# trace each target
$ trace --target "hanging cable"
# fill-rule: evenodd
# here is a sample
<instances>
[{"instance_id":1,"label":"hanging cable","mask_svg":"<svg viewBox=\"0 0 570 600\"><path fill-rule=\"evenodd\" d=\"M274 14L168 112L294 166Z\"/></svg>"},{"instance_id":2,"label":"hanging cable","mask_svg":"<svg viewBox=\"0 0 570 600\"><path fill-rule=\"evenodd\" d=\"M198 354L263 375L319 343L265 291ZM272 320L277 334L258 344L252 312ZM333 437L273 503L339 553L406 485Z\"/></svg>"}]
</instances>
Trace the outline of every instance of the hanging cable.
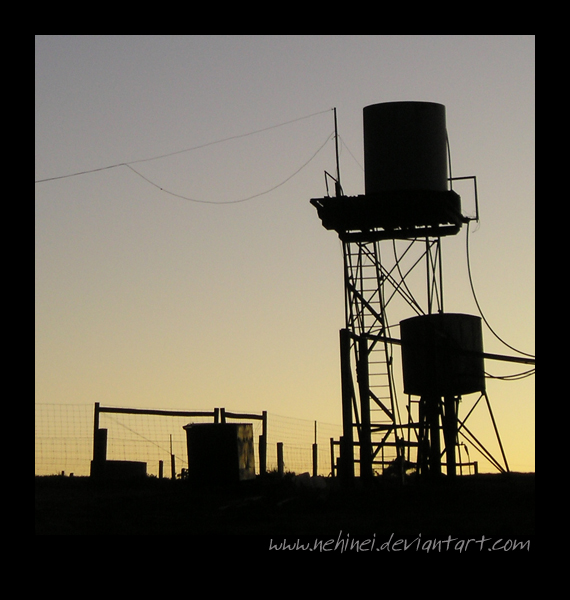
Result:
<instances>
[{"instance_id":1,"label":"hanging cable","mask_svg":"<svg viewBox=\"0 0 570 600\"><path fill-rule=\"evenodd\" d=\"M327 109L327 110L314 113L285 122L246 133L232 136L185 149L172 152L147 158L134 160L129 162L122 162L94 169L77 172L69 174L36 180L35 183L40 183L78 176L82 175L134 164L142 162L148 162L200 149L228 141L253 135L290 124L329 112L334 109Z\"/></svg>"},{"instance_id":2,"label":"hanging cable","mask_svg":"<svg viewBox=\"0 0 570 600\"><path fill-rule=\"evenodd\" d=\"M232 204L244 202L267 194L282 186L290 180L309 164L325 146L330 140L334 134L332 133L327 136L325 141L307 161L293 173L280 183L262 192L244 198L227 201L210 201L192 198L175 193L164 188L149 179L136 170L129 164L125 163L122 165L127 167L136 174L147 182L161 191L174 197L188 201L197 203L210 204L214 204L218 205L223 204Z\"/></svg>"},{"instance_id":3,"label":"hanging cable","mask_svg":"<svg viewBox=\"0 0 570 600\"><path fill-rule=\"evenodd\" d=\"M448 159L449 177L448 179L450 183L450 188L452 191L453 187L452 165L451 163L451 153L449 140L449 136L447 130L446 131L446 139L447 155Z\"/></svg>"},{"instance_id":4,"label":"hanging cable","mask_svg":"<svg viewBox=\"0 0 570 600\"><path fill-rule=\"evenodd\" d=\"M481 317L491 332L499 341L512 350L522 355L534 358L534 355L518 350L503 340L493 329L484 315L482 311L478 300L476 294L472 278L470 262L469 237L469 228L470 222L467 223L466 246L467 266L470 285L473 296L478 310Z\"/></svg>"},{"instance_id":5,"label":"hanging cable","mask_svg":"<svg viewBox=\"0 0 570 600\"><path fill-rule=\"evenodd\" d=\"M355 162L360 168L364 173L364 168L360 163L358 160L351 151L342 137L343 136L339 136L339 138L342 144L342 147L346 149Z\"/></svg>"},{"instance_id":6,"label":"hanging cable","mask_svg":"<svg viewBox=\"0 0 570 600\"><path fill-rule=\"evenodd\" d=\"M494 379L506 381L515 381L523 379L535 375L535 368L519 373L508 375L502 376L498 376L492 375L486 372L485 373L485 377L490 379Z\"/></svg>"},{"instance_id":7,"label":"hanging cable","mask_svg":"<svg viewBox=\"0 0 570 600\"><path fill-rule=\"evenodd\" d=\"M53 177L37 180L35 180L35 184L40 183L51 181L78 176L82 175L101 171L115 168L126 165L126 163L118 163L112 165L84 171L72 173L72 174L65 175Z\"/></svg>"}]
</instances>

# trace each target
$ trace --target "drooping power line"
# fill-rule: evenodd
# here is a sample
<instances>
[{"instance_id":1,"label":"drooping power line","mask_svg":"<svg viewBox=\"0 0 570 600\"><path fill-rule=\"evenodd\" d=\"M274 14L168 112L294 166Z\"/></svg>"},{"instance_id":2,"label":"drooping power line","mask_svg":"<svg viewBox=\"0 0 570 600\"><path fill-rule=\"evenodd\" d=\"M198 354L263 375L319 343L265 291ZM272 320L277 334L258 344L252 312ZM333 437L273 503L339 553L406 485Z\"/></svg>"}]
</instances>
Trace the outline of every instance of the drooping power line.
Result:
<instances>
[{"instance_id":1,"label":"drooping power line","mask_svg":"<svg viewBox=\"0 0 570 600\"><path fill-rule=\"evenodd\" d=\"M76 172L69 174L57 176L36 180L35 183L42 183L61 179L74 177L82 175L134 164L142 162L148 162L200 149L213 145L240 138L246 137L277 128L329 112L334 109L326 109L328 110L318 112L257 130L242 134L236 135L184 149L168 153L147 158L126 162L122 162L98 168Z\"/></svg>"},{"instance_id":2,"label":"drooping power line","mask_svg":"<svg viewBox=\"0 0 570 600\"><path fill-rule=\"evenodd\" d=\"M510 349L522 355L534 358L534 355L522 351L509 344L498 335L491 326L483 313L478 300L475 290L472 277L470 261L469 236L469 223L467 223L466 244L467 267L470 286L475 303L482 319L492 334L503 344Z\"/></svg>"},{"instance_id":3,"label":"drooping power line","mask_svg":"<svg viewBox=\"0 0 570 600\"><path fill-rule=\"evenodd\" d=\"M175 193L166 189L149 179L131 166L131 164L125 163L120 166L125 166L147 182L161 191L174 197L192 202L208 204L232 204L244 202L261 196L269 193L280 187L286 183L296 175L310 163L325 146L333 136L335 132L331 132L327 137L324 142L313 154L306 162L284 180L268 189L250 196L240 199L225 201L211 201L192 198Z\"/></svg>"}]
</instances>

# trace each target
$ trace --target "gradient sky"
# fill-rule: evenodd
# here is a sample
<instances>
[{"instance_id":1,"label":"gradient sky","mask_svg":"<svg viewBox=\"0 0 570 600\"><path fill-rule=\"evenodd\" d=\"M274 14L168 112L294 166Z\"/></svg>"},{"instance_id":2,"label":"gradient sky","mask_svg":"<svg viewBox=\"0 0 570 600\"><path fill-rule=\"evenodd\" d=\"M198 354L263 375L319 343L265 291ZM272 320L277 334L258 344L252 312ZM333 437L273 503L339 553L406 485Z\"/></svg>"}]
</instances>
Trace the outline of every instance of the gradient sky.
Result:
<instances>
[{"instance_id":1,"label":"gradient sky","mask_svg":"<svg viewBox=\"0 0 570 600\"><path fill-rule=\"evenodd\" d=\"M535 36L36 36L35 180L39 180L158 156L263 129L315 113L321 113L285 126L132 166L155 184L178 195L209 202L230 202L261 193L285 181L324 146L298 174L272 192L237 204L199 204L164 193L124 166L36 184L36 402L190 409L267 410L277 414L332 423L341 422L338 330L343 327L344 309L341 245L335 233L323 229L309 199L326 195L324 170L335 173L332 107L337 107L341 149L341 180L346 195L363 194L362 108L386 101L419 100L445 104L454 176L477 175L481 222L471 225L471 264L478 298L487 319L502 338L522 351L534 353L534 220ZM513 382L489 381L488 392L512 470L534 471L534 379ZM464 226L459 235L443 241L445 311L478 314L467 279ZM524 366L486 361L487 372L504 375L525 370ZM485 328L485 351L513 355ZM475 211L471 187L457 185L466 215ZM484 413L472 429L484 439L493 439ZM391 321L413 315L402 310Z\"/></svg>"}]
</instances>

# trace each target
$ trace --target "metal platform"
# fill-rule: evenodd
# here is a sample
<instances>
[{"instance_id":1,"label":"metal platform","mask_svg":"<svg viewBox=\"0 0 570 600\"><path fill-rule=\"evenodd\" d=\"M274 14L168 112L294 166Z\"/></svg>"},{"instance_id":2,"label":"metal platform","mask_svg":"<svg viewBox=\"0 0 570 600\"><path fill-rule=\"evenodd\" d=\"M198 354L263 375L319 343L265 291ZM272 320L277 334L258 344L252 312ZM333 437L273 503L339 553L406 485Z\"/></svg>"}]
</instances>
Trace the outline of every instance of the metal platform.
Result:
<instances>
[{"instance_id":1,"label":"metal platform","mask_svg":"<svg viewBox=\"0 0 570 600\"><path fill-rule=\"evenodd\" d=\"M342 241L374 241L386 239L404 239L433 236L439 237L457 234L465 220L461 213L461 200L459 195L453 191L389 191L367 195L314 198L309 201L316 209L324 227L329 230L335 230Z\"/></svg>"}]
</instances>

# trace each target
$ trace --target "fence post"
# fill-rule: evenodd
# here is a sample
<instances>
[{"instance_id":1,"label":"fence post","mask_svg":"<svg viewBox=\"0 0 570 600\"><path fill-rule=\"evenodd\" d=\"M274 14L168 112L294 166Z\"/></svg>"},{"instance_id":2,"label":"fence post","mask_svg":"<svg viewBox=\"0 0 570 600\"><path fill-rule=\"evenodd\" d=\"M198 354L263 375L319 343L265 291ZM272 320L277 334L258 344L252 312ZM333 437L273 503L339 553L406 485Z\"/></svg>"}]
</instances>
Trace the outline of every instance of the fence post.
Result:
<instances>
[{"instance_id":1,"label":"fence post","mask_svg":"<svg viewBox=\"0 0 570 600\"><path fill-rule=\"evenodd\" d=\"M354 456L353 451L354 445L352 439L349 443L343 434L339 439L340 455L337 464L337 473L339 478L343 485L348 489L354 487Z\"/></svg>"},{"instance_id":2,"label":"fence post","mask_svg":"<svg viewBox=\"0 0 570 600\"><path fill-rule=\"evenodd\" d=\"M278 471L278 475L283 478L284 472L283 451L283 443L278 441L277 446L277 453Z\"/></svg>"},{"instance_id":3,"label":"fence post","mask_svg":"<svg viewBox=\"0 0 570 600\"><path fill-rule=\"evenodd\" d=\"M107 448L107 429L97 429L94 433L94 446L93 459L91 463L91 476L97 477L102 475L105 467Z\"/></svg>"},{"instance_id":4,"label":"fence post","mask_svg":"<svg viewBox=\"0 0 570 600\"><path fill-rule=\"evenodd\" d=\"M97 435L99 428L99 411L100 403L95 401L94 408L94 424L93 447L93 461L97 453Z\"/></svg>"},{"instance_id":5,"label":"fence post","mask_svg":"<svg viewBox=\"0 0 570 600\"><path fill-rule=\"evenodd\" d=\"M171 477L174 481L176 478L176 472L175 459L175 455L172 454L171 457Z\"/></svg>"},{"instance_id":6,"label":"fence post","mask_svg":"<svg viewBox=\"0 0 570 600\"><path fill-rule=\"evenodd\" d=\"M262 434L259 437L259 453L260 475L264 475L266 472L266 461L267 443L266 436Z\"/></svg>"},{"instance_id":7,"label":"fence post","mask_svg":"<svg viewBox=\"0 0 570 600\"><path fill-rule=\"evenodd\" d=\"M159 476L158 474L159 479L162 479L163 477L163 460L159 460Z\"/></svg>"},{"instance_id":8,"label":"fence post","mask_svg":"<svg viewBox=\"0 0 570 600\"><path fill-rule=\"evenodd\" d=\"M107 437L108 429L98 429L97 434L95 440L94 462L99 463L103 463L106 461L107 449Z\"/></svg>"},{"instance_id":9,"label":"fence post","mask_svg":"<svg viewBox=\"0 0 570 600\"><path fill-rule=\"evenodd\" d=\"M314 443L312 447L313 457L313 477L316 477L318 473L318 444Z\"/></svg>"},{"instance_id":10,"label":"fence post","mask_svg":"<svg viewBox=\"0 0 570 600\"><path fill-rule=\"evenodd\" d=\"M313 467L313 477L316 477L318 473L318 445L317 426L317 422L315 419L314 426L314 441L312 449Z\"/></svg>"},{"instance_id":11,"label":"fence post","mask_svg":"<svg viewBox=\"0 0 570 600\"><path fill-rule=\"evenodd\" d=\"M268 428L267 411L263 410L262 413L262 434L260 437L259 454L260 452L260 474L265 474L267 467L267 430Z\"/></svg>"},{"instance_id":12,"label":"fence post","mask_svg":"<svg viewBox=\"0 0 570 600\"><path fill-rule=\"evenodd\" d=\"M334 438L330 437L330 449L331 469L331 477L335 478L335 467L336 469L335 461L334 442Z\"/></svg>"}]
</instances>

